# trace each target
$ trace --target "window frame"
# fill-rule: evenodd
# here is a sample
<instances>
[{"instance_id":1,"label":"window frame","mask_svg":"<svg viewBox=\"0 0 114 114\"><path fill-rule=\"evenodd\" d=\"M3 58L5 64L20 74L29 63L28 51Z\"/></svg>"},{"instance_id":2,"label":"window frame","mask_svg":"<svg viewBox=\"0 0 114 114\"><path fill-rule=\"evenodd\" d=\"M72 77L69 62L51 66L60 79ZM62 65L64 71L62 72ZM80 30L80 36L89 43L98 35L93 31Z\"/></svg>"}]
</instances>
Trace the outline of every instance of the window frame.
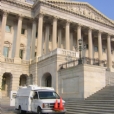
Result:
<instances>
[{"instance_id":1,"label":"window frame","mask_svg":"<svg viewBox=\"0 0 114 114\"><path fill-rule=\"evenodd\" d=\"M98 46L94 46L94 52L98 52Z\"/></svg>"},{"instance_id":2,"label":"window frame","mask_svg":"<svg viewBox=\"0 0 114 114\"><path fill-rule=\"evenodd\" d=\"M8 46L4 46L3 49L3 53L4 57L8 58L9 56L9 47ZM7 52L7 56L4 55L6 55L4 51L6 50L4 50L5 48L8 49Z\"/></svg>"},{"instance_id":3,"label":"window frame","mask_svg":"<svg viewBox=\"0 0 114 114\"><path fill-rule=\"evenodd\" d=\"M23 28L21 30L21 35L25 35L26 31L26 30L27 29ZM22 33L23 31L24 30L24 34Z\"/></svg>"},{"instance_id":4,"label":"window frame","mask_svg":"<svg viewBox=\"0 0 114 114\"><path fill-rule=\"evenodd\" d=\"M7 25L6 23L5 32L10 33L12 32L12 26L11 25ZM6 27L9 27L10 29L10 31L7 31Z\"/></svg>"}]
</instances>

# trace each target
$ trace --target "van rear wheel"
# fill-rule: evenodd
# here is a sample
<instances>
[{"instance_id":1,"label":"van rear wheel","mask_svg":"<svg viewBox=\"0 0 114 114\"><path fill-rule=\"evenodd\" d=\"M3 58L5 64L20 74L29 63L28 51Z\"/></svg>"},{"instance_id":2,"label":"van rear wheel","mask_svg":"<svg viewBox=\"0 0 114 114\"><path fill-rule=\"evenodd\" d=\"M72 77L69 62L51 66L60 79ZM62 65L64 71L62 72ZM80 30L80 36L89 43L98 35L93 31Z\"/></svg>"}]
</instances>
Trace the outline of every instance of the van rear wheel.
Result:
<instances>
[{"instance_id":1,"label":"van rear wheel","mask_svg":"<svg viewBox=\"0 0 114 114\"><path fill-rule=\"evenodd\" d=\"M37 114L42 114L41 108L39 106L37 109Z\"/></svg>"},{"instance_id":2,"label":"van rear wheel","mask_svg":"<svg viewBox=\"0 0 114 114\"><path fill-rule=\"evenodd\" d=\"M26 114L26 111L21 110L21 107L19 105L19 114Z\"/></svg>"}]
</instances>

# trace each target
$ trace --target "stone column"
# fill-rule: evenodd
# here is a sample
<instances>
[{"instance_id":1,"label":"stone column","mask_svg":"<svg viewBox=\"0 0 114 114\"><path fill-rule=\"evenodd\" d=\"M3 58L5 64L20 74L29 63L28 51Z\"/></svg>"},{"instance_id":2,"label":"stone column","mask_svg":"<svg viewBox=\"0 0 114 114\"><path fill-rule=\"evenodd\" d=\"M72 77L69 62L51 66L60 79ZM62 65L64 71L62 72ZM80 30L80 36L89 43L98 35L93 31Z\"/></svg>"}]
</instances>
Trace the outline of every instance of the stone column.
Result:
<instances>
[{"instance_id":1,"label":"stone column","mask_svg":"<svg viewBox=\"0 0 114 114\"><path fill-rule=\"evenodd\" d=\"M71 31L70 36L70 50L73 50L73 33Z\"/></svg>"},{"instance_id":2,"label":"stone column","mask_svg":"<svg viewBox=\"0 0 114 114\"><path fill-rule=\"evenodd\" d=\"M31 60L34 59L35 55L34 57L35 53L35 46L36 34L36 22L37 21L33 20L32 27L32 35L31 48L31 54L30 52L31 56L30 60L31 58Z\"/></svg>"},{"instance_id":3,"label":"stone column","mask_svg":"<svg viewBox=\"0 0 114 114\"><path fill-rule=\"evenodd\" d=\"M99 61L99 65L101 65L102 55L102 41L101 36L101 32L99 30L98 37L98 55Z\"/></svg>"},{"instance_id":4,"label":"stone column","mask_svg":"<svg viewBox=\"0 0 114 114\"><path fill-rule=\"evenodd\" d=\"M63 29L59 28L58 33L58 48L61 48L62 38L62 30Z\"/></svg>"},{"instance_id":5,"label":"stone column","mask_svg":"<svg viewBox=\"0 0 114 114\"><path fill-rule=\"evenodd\" d=\"M58 18L54 17L53 22L53 30L52 43L52 50L56 49L57 47L56 48L57 35L57 19Z\"/></svg>"},{"instance_id":6,"label":"stone column","mask_svg":"<svg viewBox=\"0 0 114 114\"><path fill-rule=\"evenodd\" d=\"M67 20L66 25L65 38L66 38L65 40L66 42L65 41L66 46L66 50L70 50L70 22L68 21Z\"/></svg>"},{"instance_id":7,"label":"stone column","mask_svg":"<svg viewBox=\"0 0 114 114\"><path fill-rule=\"evenodd\" d=\"M37 41L38 39L37 44L37 57L41 57L39 56L43 55L43 48L42 41L43 27L43 14L39 14L38 25L38 37Z\"/></svg>"},{"instance_id":8,"label":"stone column","mask_svg":"<svg viewBox=\"0 0 114 114\"><path fill-rule=\"evenodd\" d=\"M19 16L18 20L17 33L16 45L15 54L14 62L17 63L21 63L21 59L19 58L20 44L21 36L22 22L22 16Z\"/></svg>"},{"instance_id":9,"label":"stone column","mask_svg":"<svg viewBox=\"0 0 114 114\"><path fill-rule=\"evenodd\" d=\"M79 39L81 39L81 26L82 25L78 24L77 31L77 46L76 46L79 50Z\"/></svg>"},{"instance_id":10,"label":"stone column","mask_svg":"<svg viewBox=\"0 0 114 114\"><path fill-rule=\"evenodd\" d=\"M111 38L109 34L107 37L107 67L110 71L112 67L112 63L111 52Z\"/></svg>"},{"instance_id":11,"label":"stone column","mask_svg":"<svg viewBox=\"0 0 114 114\"><path fill-rule=\"evenodd\" d=\"M5 35L5 31L7 19L7 12L3 12L2 23L1 27L1 31L0 44L0 57L2 61L4 61L3 52L4 43Z\"/></svg>"},{"instance_id":12,"label":"stone column","mask_svg":"<svg viewBox=\"0 0 114 114\"><path fill-rule=\"evenodd\" d=\"M45 53L46 55L49 51L49 30L50 28L48 24L47 23L45 30Z\"/></svg>"},{"instance_id":13,"label":"stone column","mask_svg":"<svg viewBox=\"0 0 114 114\"><path fill-rule=\"evenodd\" d=\"M89 57L91 60L90 59L90 64L93 64L93 59L92 61L93 57L93 48L92 35L92 30L93 29L89 28L88 33L88 41L89 51L88 49L89 53L88 51Z\"/></svg>"},{"instance_id":14,"label":"stone column","mask_svg":"<svg viewBox=\"0 0 114 114\"><path fill-rule=\"evenodd\" d=\"M16 72L12 74L11 81L11 91L17 91L19 87L20 76L19 76L18 72Z\"/></svg>"}]
</instances>

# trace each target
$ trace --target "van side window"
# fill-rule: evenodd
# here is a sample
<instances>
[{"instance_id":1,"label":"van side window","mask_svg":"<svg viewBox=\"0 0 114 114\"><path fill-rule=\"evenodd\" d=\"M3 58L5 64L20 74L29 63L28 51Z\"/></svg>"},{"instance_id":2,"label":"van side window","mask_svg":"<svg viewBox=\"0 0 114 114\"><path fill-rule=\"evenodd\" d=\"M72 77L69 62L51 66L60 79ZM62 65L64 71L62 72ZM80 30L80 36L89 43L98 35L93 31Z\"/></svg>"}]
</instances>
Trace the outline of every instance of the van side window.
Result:
<instances>
[{"instance_id":1,"label":"van side window","mask_svg":"<svg viewBox=\"0 0 114 114\"><path fill-rule=\"evenodd\" d=\"M34 99L38 99L38 95L37 92L35 92L33 98Z\"/></svg>"}]
</instances>

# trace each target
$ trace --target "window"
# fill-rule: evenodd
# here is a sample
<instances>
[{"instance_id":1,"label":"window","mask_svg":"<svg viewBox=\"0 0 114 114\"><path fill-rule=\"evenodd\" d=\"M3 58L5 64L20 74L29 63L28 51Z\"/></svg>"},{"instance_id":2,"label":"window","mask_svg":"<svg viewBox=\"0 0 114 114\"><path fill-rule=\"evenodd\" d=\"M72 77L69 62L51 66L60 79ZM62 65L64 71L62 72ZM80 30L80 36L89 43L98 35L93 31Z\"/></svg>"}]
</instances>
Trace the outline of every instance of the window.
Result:
<instances>
[{"instance_id":1,"label":"window","mask_svg":"<svg viewBox=\"0 0 114 114\"><path fill-rule=\"evenodd\" d=\"M34 99L38 99L38 95L37 92L35 92L33 98Z\"/></svg>"},{"instance_id":2,"label":"window","mask_svg":"<svg viewBox=\"0 0 114 114\"><path fill-rule=\"evenodd\" d=\"M57 43L58 41L58 35L57 37Z\"/></svg>"},{"instance_id":3,"label":"window","mask_svg":"<svg viewBox=\"0 0 114 114\"><path fill-rule=\"evenodd\" d=\"M34 56L35 58L37 54L36 51Z\"/></svg>"},{"instance_id":4,"label":"window","mask_svg":"<svg viewBox=\"0 0 114 114\"><path fill-rule=\"evenodd\" d=\"M103 53L105 53L106 49L104 47L103 49Z\"/></svg>"},{"instance_id":5,"label":"window","mask_svg":"<svg viewBox=\"0 0 114 114\"><path fill-rule=\"evenodd\" d=\"M98 47L96 45L94 48L95 53L96 52L98 52Z\"/></svg>"},{"instance_id":6,"label":"window","mask_svg":"<svg viewBox=\"0 0 114 114\"><path fill-rule=\"evenodd\" d=\"M49 36L49 41L51 41L51 33Z\"/></svg>"},{"instance_id":7,"label":"window","mask_svg":"<svg viewBox=\"0 0 114 114\"><path fill-rule=\"evenodd\" d=\"M21 29L21 34L25 35L23 34L25 34L25 29Z\"/></svg>"},{"instance_id":8,"label":"window","mask_svg":"<svg viewBox=\"0 0 114 114\"><path fill-rule=\"evenodd\" d=\"M36 32L36 39L38 36L38 32Z\"/></svg>"},{"instance_id":9,"label":"window","mask_svg":"<svg viewBox=\"0 0 114 114\"><path fill-rule=\"evenodd\" d=\"M9 51L9 47L4 47L3 54L5 57L8 57Z\"/></svg>"},{"instance_id":10,"label":"window","mask_svg":"<svg viewBox=\"0 0 114 114\"><path fill-rule=\"evenodd\" d=\"M24 50L20 49L20 54L19 55L22 60L23 57L23 51Z\"/></svg>"},{"instance_id":11,"label":"window","mask_svg":"<svg viewBox=\"0 0 114 114\"><path fill-rule=\"evenodd\" d=\"M86 49L88 49L88 44L86 44Z\"/></svg>"},{"instance_id":12,"label":"window","mask_svg":"<svg viewBox=\"0 0 114 114\"><path fill-rule=\"evenodd\" d=\"M11 32L11 26L7 25L6 26L6 32Z\"/></svg>"},{"instance_id":13,"label":"window","mask_svg":"<svg viewBox=\"0 0 114 114\"><path fill-rule=\"evenodd\" d=\"M39 94L39 98L42 99L60 99L59 95L55 92L53 91L40 91Z\"/></svg>"}]
</instances>

